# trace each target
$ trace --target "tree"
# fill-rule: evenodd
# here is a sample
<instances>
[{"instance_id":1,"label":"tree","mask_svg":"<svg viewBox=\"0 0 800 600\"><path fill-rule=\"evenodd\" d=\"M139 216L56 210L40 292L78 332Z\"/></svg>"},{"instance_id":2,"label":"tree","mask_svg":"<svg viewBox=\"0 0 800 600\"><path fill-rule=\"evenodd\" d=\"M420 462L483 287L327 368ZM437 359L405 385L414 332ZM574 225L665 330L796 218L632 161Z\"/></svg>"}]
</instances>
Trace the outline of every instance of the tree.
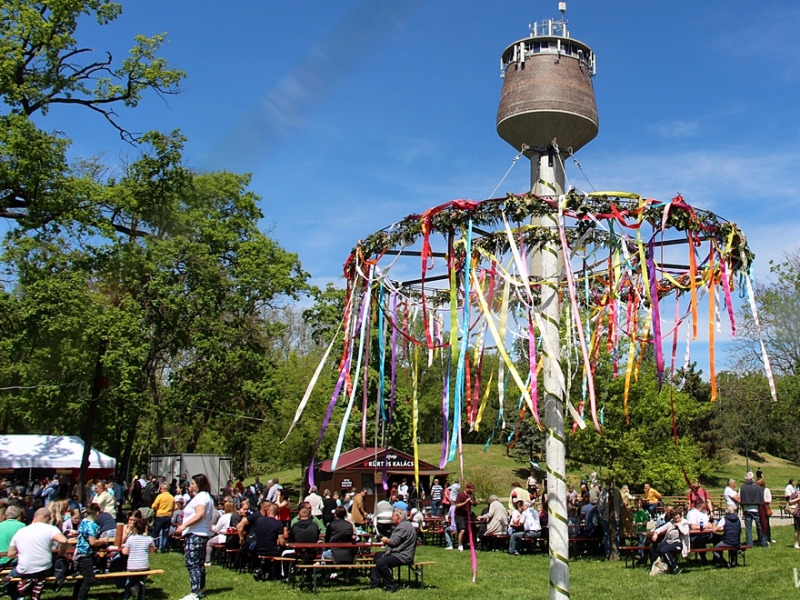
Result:
<instances>
[{"instance_id":1,"label":"tree","mask_svg":"<svg viewBox=\"0 0 800 600\"><path fill-rule=\"evenodd\" d=\"M61 0L54 2L11 0L0 8L4 26L0 33L0 96L8 110L0 118L0 215L16 223L5 239L3 261L6 277L0 296L0 379L9 392L0 411L0 425L12 431L45 430L55 433L95 432L100 443L121 459L122 472L142 452L168 445L181 450L207 443L222 451L232 451L239 440L228 416L259 412L267 417L281 398L271 341L282 330L271 314L305 291L307 276L296 257L259 230L259 198L248 189L250 176L227 173L195 173L182 162L184 139L178 132L133 135L119 122L115 106L135 107L147 92L172 94L184 75L156 55L165 36L137 37L128 58L116 67L109 53L100 58L76 42L75 34L81 15L90 15L104 26L120 15L120 4L106 0ZM54 104L72 105L98 112L142 153L117 177L107 177L105 165L96 160L67 161L68 137L45 131L36 125Z\"/></svg>"},{"instance_id":2,"label":"tree","mask_svg":"<svg viewBox=\"0 0 800 600\"><path fill-rule=\"evenodd\" d=\"M759 334L764 341L771 365L776 374L800 375L800 247L784 254L784 260L778 263L770 261L772 281L754 283L755 298L760 324L760 330L756 325L749 307L745 306L739 311L736 348L741 367L745 370L762 370L763 364Z\"/></svg>"},{"instance_id":3,"label":"tree","mask_svg":"<svg viewBox=\"0 0 800 600\"><path fill-rule=\"evenodd\" d=\"M666 384L659 393L654 364L649 360L642 362L642 370L637 381L631 383L627 419L623 408L624 377L611 378L608 360L598 364L595 382L603 418L603 435L589 428L579 431L568 439L568 455L571 459L602 466L606 474L616 482L629 484L633 489L647 481L664 493L676 492L686 488L684 472L690 479L710 473L717 465L718 447L705 438L709 419L715 406L709 402L699 402L684 392L672 391ZM672 408L673 402L678 436L677 445L673 437Z\"/></svg>"},{"instance_id":4,"label":"tree","mask_svg":"<svg viewBox=\"0 0 800 600\"><path fill-rule=\"evenodd\" d=\"M127 57L117 66L109 52L99 57L93 49L79 45L74 37L81 15L93 16L100 25L107 25L121 15L121 4L107 0L60 0L56 2L40 0L7 0L0 6L0 16L3 26L0 32L0 94L13 115L30 117L36 113L46 114L51 106L56 104L82 106L100 114L127 139L132 141L137 138L120 125L114 108L119 105L135 108L145 92L153 91L160 94L175 94L180 81L185 75L182 71L171 68L157 54L165 38L164 34L148 37L138 35ZM29 209L33 198L22 189L13 198L12 208Z\"/></svg>"},{"instance_id":5,"label":"tree","mask_svg":"<svg viewBox=\"0 0 800 600\"><path fill-rule=\"evenodd\" d=\"M716 415L716 426L720 429L725 446L746 456L749 465L750 452L768 451L772 440L772 434L770 426L772 402L766 378L761 374L752 373L741 375L728 372L719 373L717 380L719 392L719 397Z\"/></svg>"}]
</instances>

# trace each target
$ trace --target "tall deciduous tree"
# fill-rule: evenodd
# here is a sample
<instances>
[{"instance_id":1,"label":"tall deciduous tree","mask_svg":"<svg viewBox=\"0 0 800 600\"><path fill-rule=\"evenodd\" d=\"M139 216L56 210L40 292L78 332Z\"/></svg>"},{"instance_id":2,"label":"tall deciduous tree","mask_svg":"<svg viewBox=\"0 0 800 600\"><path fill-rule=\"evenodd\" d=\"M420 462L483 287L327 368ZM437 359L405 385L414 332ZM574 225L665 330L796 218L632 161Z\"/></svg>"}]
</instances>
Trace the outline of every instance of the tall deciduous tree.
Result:
<instances>
[{"instance_id":1,"label":"tall deciduous tree","mask_svg":"<svg viewBox=\"0 0 800 600\"><path fill-rule=\"evenodd\" d=\"M170 445L173 450L197 449L203 438L222 452L234 450L230 419L253 411L268 415L281 394L270 341L282 327L268 313L305 290L307 276L296 257L259 230L259 198L248 189L250 176L227 173L195 173L182 162L183 137L178 133L132 136L120 122L114 107L135 107L146 92L174 94L183 75L156 55L165 36L137 37L127 58L118 63L108 54L98 55L75 40L79 20L88 15L104 26L120 15L120 4L106 0L8 1L0 6L0 96L7 111L0 116L0 215L14 224L4 243L3 266L6 276L0 295L0 377L7 391L0 404L0 426L5 430L80 434L88 420L102 446L121 458L123 472L135 454ZM73 105L99 113L126 139L136 143L142 154L125 168L122 177L107 178L104 165L94 160L67 162L68 137L41 129L32 117L44 116L54 104Z\"/></svg>"},{"instance_id":2,"label":"tall deciduous tree","mask_svg":"<svg viewBox=\"0 0 800 600\"><path fill-rule=\"evenodd\" d=\"M756 304L760 323L760 331L756 326L749 307L745 307L740 311L736 346L741 366L746 370L762 370L763 366L759 334L763 337L772 367L779 374L796 375L800 374L800 248L786 253L782 262L771 262L771 279L766 282L758 282L754 284Z\"/></svg>"}]
</instances>

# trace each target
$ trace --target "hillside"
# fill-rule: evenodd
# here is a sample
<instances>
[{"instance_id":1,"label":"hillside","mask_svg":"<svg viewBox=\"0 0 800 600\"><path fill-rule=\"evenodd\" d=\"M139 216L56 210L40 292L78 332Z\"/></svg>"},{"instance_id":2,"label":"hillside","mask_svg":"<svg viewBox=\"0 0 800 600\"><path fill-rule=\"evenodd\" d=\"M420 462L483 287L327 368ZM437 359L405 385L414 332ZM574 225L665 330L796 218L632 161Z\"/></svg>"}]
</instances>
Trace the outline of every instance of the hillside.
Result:
<instances>
[{"instance_id":1,"label":"hillside","mask_svg":"<svg viewBox=\"0 0 800 600\"><path fill-rule=\"evenodd\" d=\"M512 482L519 481L524 484L531 467L505 455L505 446L492 445L484 452L483 445L465 445L463 449L463 461L464 469L462 478L459 457L448 463L445 468L453 472L453 476L474 483L478 497L486 497L493 493L503 496L510 490ZM800 465L766 454L750 454L749 467L755 472L760 468L763 472L767 485L774 490L783 490L789 478L800 480ZM712 493L722 493L729 477L736 479L738 485L742 482L748 463L746 457L732 453L726 467L716 472L704 482L706 488ZM279 473L261 475L261 480L265 481L273 475L278 475L283 483L295 497L300 487L299 469ZM420 459L435 465L439 465L441 446L437 444L424 444L419 447ZM573 468L568 471L567 480L575 485L580 481L582 471ZM635 493L637 489L637 482L618 482L628 484ZM599 467L585 466L585 471L595 470L602 472ZM537 478L541 477L545 465L541 464L542 469L537 474Z\"/></svg>"}]
</instances>

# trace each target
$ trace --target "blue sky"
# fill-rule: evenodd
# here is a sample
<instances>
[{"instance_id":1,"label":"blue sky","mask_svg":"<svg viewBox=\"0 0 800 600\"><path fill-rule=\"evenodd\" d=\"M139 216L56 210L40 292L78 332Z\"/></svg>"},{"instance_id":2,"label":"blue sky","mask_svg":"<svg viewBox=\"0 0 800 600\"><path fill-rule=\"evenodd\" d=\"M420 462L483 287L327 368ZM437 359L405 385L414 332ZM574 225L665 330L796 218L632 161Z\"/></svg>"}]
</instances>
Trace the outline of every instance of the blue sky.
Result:
<instances>
[{"instance_id":1,"label":"blue sky","mask_svg":"<svg viewBox=\"0 0 800 600\"><path fill-rule=\"evenodd\" d=\"M263 198L264 228L299 257L317 284L336 280L354 242L404 216L455 198L486 199L503 176L517 153L496 135L495 120L501 85L499 56L509 44L528 35L528 23L558 16L557 1L346 0L301 2L129 0L119 20L101 29L87 21L78 39L122 58L135 34L169 33L163 56L189 74L178 97L147 97L135 111L121 111L122 122L133 131L181 129L188 138L186 161L197 169L253 173L252 189ZM800 64L793 56L793 40L800 27L800 5L793 0L758 2L730 0L651 2L569 0L567 15L572 36L590 45L597 56L598 71L594 81L600 124L599 136L576 155L593 187L599 190L622 190L666 200L680 192L687 201L740 224L757 255L756 278L767 277L768 261L797 246L800 120L797 116ZM47 121L73 138L75 155L104 155L109 164L134 153L100 117L78 109L54 109ZM496 195L529 189L529 166L520 161ZM567 166L570 182L585 190L591 187L571 161Z\"/></svg>"}]
</instances>

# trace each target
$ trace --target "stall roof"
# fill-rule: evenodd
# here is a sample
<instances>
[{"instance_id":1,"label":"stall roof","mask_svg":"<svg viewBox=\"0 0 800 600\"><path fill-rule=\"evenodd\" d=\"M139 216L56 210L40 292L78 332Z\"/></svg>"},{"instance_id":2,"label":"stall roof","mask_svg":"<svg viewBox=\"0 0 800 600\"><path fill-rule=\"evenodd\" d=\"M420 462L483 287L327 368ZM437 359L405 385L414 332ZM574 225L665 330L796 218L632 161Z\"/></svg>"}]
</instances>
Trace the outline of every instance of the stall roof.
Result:
<instances>
[{"instance_id":1,"label":"stall roof","mask_svg":"<svg viewBox=\"0 0 800 600\"><path fill-rule=\"evenodd\" d=\"M360 447L341 454L337 466L336 472L347 471L363 471L383 468L385 456L387 472L394 474L414 474L414 461L412 456L408 454L390 447L389 448ZM426 462L419 460L419 473L426 475L444 475L450 473ZM331 472L332 458L322 462L318 468L323 472Z\"/></svg>"},{"instance_id":2,"label":"stall roof","mask_svg":"<svg viewBox=\"0 0 800 600\"><path fill-rule=\"evenodd\" d=\"M0 435L0 468L27 468L80 469L84 445L83 440L76 436L32 435ZM117 460L93 448L89 456L89 469L114 469Z\"/></svg>"}]
</instances>

